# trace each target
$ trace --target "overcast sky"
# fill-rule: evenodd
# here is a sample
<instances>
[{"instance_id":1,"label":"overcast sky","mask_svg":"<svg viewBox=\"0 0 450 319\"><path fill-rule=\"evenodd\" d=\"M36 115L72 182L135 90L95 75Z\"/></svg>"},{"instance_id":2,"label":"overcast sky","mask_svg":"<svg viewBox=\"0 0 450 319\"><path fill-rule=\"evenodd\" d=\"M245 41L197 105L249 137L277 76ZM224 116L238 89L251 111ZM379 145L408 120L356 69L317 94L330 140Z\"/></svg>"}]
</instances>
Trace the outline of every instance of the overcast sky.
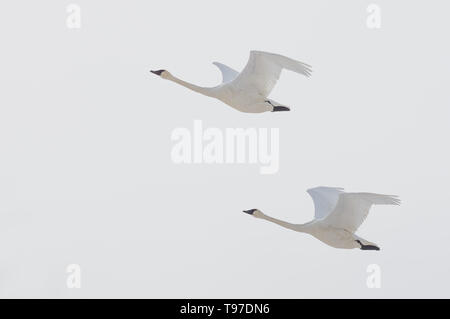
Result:
<instances>
[{"instance_id":1,"label":"overcast sky","mask_svg":"<svg viewBox=\"0 0 450 319\"><path fill-rule=\"evenodd\" d=\"M443 1L374 1L381 9L381 28L367 28L367 8L371 1L226 1L74 1L81 9L81 29L67 28L67 1L29 1L4 1L0 6L0 36L2 43L0 66L0 297L148 297L211 298L414 297L450 297L449 210L450 151L448 146L450 110L448 89L450 48L448 39L450 5ZM345 187L347 191L364 191L400 195L402 206L375 206L357 234L379 245L382 251L340 250L329 247L307 234L296 233L241 213L243 209L257 208L274 217L298 223L308 222L313 216L313 203L305 189L321 185ZM313 65L312 78L285 71L270 97L292 107L290 112L246 114L150 74L149 69L167 69L174 75L200 85L211 86L221 82L220 71L210 62L219 61L241 71L252 49L282 54ZM279 172L262 176L256 164L173 164L171 157L173 129L182 128L193 130L194 120L201 120L205 128L278 128L280 133ZM81 289L68 289L66 268L70 263L81 266ZM378 264L381 270L381 289L369 289L366 284L369 264Z\"/></svg>"}]
</instances>

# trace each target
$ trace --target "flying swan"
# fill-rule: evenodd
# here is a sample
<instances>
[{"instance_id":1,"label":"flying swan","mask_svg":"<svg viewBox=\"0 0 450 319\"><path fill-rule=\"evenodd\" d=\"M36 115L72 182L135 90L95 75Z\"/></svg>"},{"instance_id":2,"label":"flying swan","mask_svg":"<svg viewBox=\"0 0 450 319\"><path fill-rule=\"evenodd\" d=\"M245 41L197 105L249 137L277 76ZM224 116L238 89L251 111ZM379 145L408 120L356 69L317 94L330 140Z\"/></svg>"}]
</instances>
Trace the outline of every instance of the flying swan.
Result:
<instances>
[{"instance_id":1,"label":"flying swan","mask_svg":"<svg viewBox=\"0 0 450 319\"><path fill-rule=\"evenodd\" d=\"M220 85L213 87L202 87L189 83L177 78L167 71L163 70L151 71L153 73L165 79L172 81L199 93L219 100L237 110L248 113L255 113L285 111L289 111L290 108L275 101L267 97L274 87L281 73L282 69L287 69L304 75L309 77L312 71L310 66L306 64L281 55L259 51L251 51L249 59L245 67L240 73L225 65L217 62L212 63L220 69L223 79Z\"/></svg>"},{"instance_id":2,"label":"flying swan","mask_svg":"<svg viewBox=\"0 0 450 319\"><path fill-rule=\"evenodd\" d=\"M315 215L313 220L304 224L292 224L266 215L257 209L244 210L244 212L258 218L264 219L284 227L295 231L309 234L328 245L337 248L342 248L347 249L358 248L362 250L380 250L380 248L375 244L355 235L356 231L366 218L372 205L399 205L400 201L397 196L376 194L372 193L346 193L342 188L326 187L321 186L307 190L313 200L315 208Z\"/></svg>"}]
</instances>

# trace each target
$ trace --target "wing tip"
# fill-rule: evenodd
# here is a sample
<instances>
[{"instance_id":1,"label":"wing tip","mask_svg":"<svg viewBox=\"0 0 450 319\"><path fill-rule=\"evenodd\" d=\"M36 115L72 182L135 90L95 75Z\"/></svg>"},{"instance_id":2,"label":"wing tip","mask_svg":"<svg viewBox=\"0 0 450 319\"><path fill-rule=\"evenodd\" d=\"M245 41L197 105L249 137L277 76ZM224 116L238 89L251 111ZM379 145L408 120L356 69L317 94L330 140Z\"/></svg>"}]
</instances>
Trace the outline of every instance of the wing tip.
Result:
<instances>
[{"instance_id":1,"label":"wing tip","mask_svg":"<svg viewBox=\"0 0 450 319\"><path fill-rule=\"evenodd\" d=\"M388 204L395 205L399 205L401 204L401 200L398 195L384 195L385 199L387 200Z\"/></svg>"},{"instance_id":2,"label":"wing tip","mask_svg":"<svg viewBox=\"0 0 450 319\"><path fill-rule=\"evenodd\" d=\"M393 205L397 205L397 206L401 205L401 200L397 195L393 195L392 197L393 201Z\"/></svg>"},{"instance_id":3,"label":"wing tip","mask_svg":"<svg viewBox=\"0 0 450 319\"><path fill-rule=\"evenodd\" d=\"M398 206L401 205L401 201L398 195L378 195L378 197L379 201L375 200L374 199L374 204L387 205L394 205Z\"/></svg>"},{"instance_id":4,"label":"wing tip","mask_svg":"<svg viewBox=\"0 0 450 319\"><path fill-rule=\"evenodd\" d=\"M307 64L302 62L300 62L302 65L304 69L304 75L309 78L310 77L312 76L312 72L313 72L312 68L313 67Z\"/></svg>"}]
</instances>

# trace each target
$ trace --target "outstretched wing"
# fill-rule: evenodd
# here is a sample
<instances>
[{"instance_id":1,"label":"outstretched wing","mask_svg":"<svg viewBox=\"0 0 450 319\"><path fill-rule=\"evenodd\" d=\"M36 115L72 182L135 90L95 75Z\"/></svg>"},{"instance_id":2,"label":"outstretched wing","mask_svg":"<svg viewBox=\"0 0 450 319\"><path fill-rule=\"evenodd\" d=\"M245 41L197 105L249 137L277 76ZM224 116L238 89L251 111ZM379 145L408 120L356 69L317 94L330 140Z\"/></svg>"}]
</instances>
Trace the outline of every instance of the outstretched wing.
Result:
<instances>
[{"instance_id":1,"label":"outstretched wing","mask_svg":"<svg viewBox=\"0 0 450 319\"><path fill-rule=\"evenodd\" d=\"M341 193L337 203L333 211L322 221L334 227L345 229L351 232L355 232L363 222L367 216L372 205L399 205L400 201L397 196L391 195L386 195L370 193Z\"/></svg>"},{"instance_id":2,"label":"outstretched wing","mask_svg":"<svg viewBox=\"0 0 450 319\"><path fill-rule=\"evenodd\" d=\"M315 209L315 219L323 219L330 214L335 207L339 199L339 195L343 193L344 188L328 187L321 186L313 188L307 190L308 194L312 197L314 203Z\"/></svg>"},{"instance_id":3,"label":"outstretched wing","mask_svg":"<svg viewBox=\"0 0 450 319\"><path fill-rule=\"evenodd\" d=\"M231 68L221 63L217 62L213 62L213 64L217 66L220 70L222 74L222 83L226 83L231 81L235 79L239 74L240 73Z\"/></svg>"},{"instance_id":4,"label":"outstretched wing","mask_svg":"<svg viewBox=\"0 0 450 319\"><path fill-rule=\"evenodd\" d=\"M267 97L274 87L281 73L282 69L287 69L302 74L309 77L312 71L311 66L306 64L281 55L259 51L251 51L249 59L246 66L230 84L248 92L254 91L257 94Z\"/></svg>"}]
</instances>

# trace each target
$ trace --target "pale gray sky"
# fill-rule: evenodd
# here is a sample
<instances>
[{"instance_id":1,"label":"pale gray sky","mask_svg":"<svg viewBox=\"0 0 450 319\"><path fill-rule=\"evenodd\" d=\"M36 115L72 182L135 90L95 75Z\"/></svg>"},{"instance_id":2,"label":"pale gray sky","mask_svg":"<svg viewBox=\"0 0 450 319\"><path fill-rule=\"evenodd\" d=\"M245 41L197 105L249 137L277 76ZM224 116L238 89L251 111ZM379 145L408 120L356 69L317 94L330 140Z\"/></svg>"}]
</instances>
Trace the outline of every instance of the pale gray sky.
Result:
<instances>
[{"instance_id":1,"label":"pale gray sky","mask_svg":"<svg viewBox=\"0 0 450 319\"><path fill-rule=\"evenodd\" d=\"M2 41L0 68L0 297L260 297L265 298L340 297L449 297L448 205L450 110L448 88L450 47L447 40L450 24L448 2L404 1L373 1L381 7L381 29L367 29L366 22L368 1L116 1L72 1L81 7L82 29L66 28L66 1L4 1L0 6L0 37ZM339 186L349 191L366 191L401 195L402 207L376 206L357 234L380 245L381 252L333 249L306 235L289 231L241 213L242 209L257 208L272 216L295 222L307 222L313 217L313 204L305 190L318 185ZM279 53L312 64L314 72L310 79L285 71L270 97L292 107L292 112L244 114L216 101L189 91L149 73L150 69L167 69L175 75L201 85L214 85L222 79L212 61L219 61L239 70L245 65L250 49ZM260 175L256 165L175 165L171 160L171 132L178 127L192 128L195 118L212 128L253 127L280 128L280 169L276 175ZM75 263L82 267L82 289L66 288L66 266ZM367 265L378 264L381 268L381 289L366 288Z\"/></svg>"}]
</instances>

